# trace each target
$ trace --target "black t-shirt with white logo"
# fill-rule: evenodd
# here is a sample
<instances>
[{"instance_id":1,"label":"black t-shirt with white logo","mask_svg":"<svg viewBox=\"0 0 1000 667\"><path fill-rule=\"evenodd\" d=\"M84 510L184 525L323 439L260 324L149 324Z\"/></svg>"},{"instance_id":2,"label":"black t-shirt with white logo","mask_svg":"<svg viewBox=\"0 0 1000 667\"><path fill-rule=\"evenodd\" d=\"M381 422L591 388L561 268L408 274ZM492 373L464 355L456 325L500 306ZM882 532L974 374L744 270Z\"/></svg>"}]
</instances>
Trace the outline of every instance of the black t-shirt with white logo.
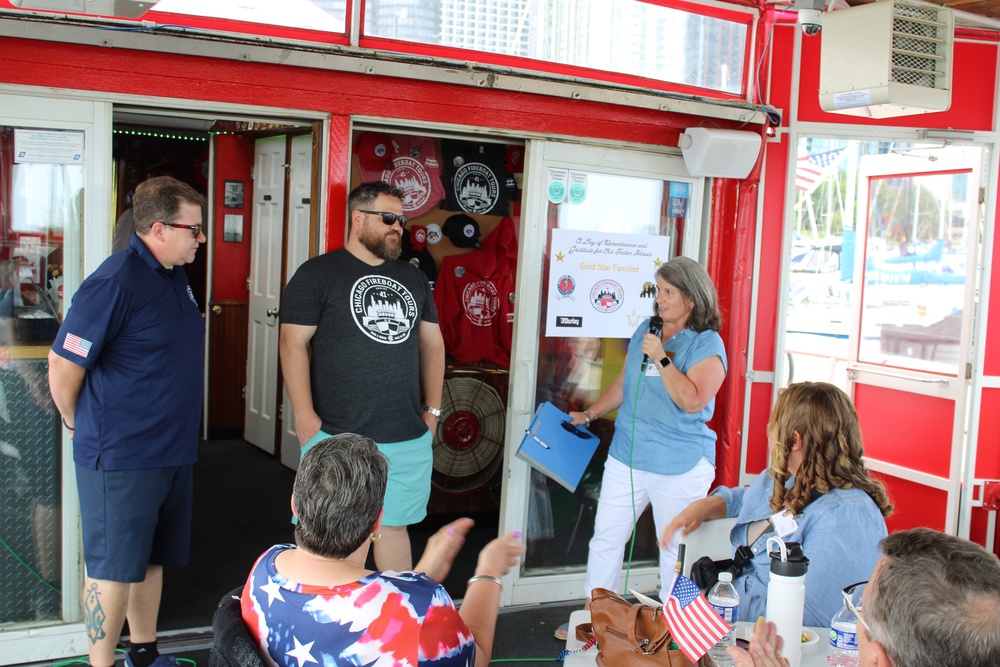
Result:
<instances>
[{"instance_id":1,"label":"black t-shirt with white logo","mask_svg":"<svg viewBox=\"0 0 1000 667\"><path fill-rule=\"evenodd\" d=\"M281 306L281 323L318 327L311 341L310 377L314 408L323 421L322 431L332 435L345 432L360 433L380 443L402 442L422 436L428 430L421 418L419 354L419 328L422 321L437 323L438 317L428 280L418 267L395 259L373 267L361 261L342 248L308 260L298 269L285 288Z\"/></svg>"},{"instance_id":2,"label":"black t-shirt with white logo","mask_svg":"<svg viewBox=\"0 0 1000 667\"><path fill-rule=\"evenodd\" d=\"M442 139L442 157L446 198L441 205L441 209L480 215L507 215L509 201L518 199L518 192L513 175L505 168L506 146L501 144L481 143L446 139Z\"/></svg>"}]
</instances>

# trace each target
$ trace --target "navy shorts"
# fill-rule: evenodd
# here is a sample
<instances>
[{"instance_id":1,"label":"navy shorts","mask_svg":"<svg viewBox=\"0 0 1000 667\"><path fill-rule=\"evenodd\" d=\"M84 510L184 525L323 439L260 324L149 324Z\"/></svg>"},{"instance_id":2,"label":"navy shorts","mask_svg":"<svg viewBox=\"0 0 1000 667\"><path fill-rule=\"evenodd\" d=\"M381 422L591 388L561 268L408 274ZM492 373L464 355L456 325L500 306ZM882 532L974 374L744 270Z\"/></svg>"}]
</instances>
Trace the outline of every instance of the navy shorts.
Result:
<instances>
[{"instance_id":1,"label":"navy shorts","mask_svg":"<svg viewBox=\"0 0 1000 667\"><path fill-rule=\"evenodd\" d=\"M144 581L148 564L174 566L187 564L189 554L193 490L193 466L118 471L93 470L76 465L76 470L82 522L83 545L87 576L94 579L126 583L138 583Z\"/></svg>"}]
</instances>

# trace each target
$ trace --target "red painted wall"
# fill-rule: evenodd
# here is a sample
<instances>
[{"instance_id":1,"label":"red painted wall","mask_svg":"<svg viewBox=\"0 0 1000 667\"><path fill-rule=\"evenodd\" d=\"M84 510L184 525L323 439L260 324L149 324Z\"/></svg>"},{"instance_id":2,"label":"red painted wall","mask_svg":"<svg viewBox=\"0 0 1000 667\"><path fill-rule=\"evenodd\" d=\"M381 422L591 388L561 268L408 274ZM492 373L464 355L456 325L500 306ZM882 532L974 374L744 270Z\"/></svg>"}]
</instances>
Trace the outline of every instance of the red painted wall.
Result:
<instances>
[{"instance_id":1,"label":"red painted wall","mask_svg":"<svg viewBox=\"0 0 1000 667\"><path fill-rule=\"evenodd\" d=\"M224 208L224 188L218 187L212 203L215 225L211 232L213 240L214 271L211 300L246 300L248 296L246 280L250 270L250 258L253 203L253 183L250 174L254 159L254 145L252 140L234 135L215 135L215 166L218 177L216 182L220 184L226 180L242 181L244 185L244 204L242 208ZM224 242L224 216L228 214L243 215L243 240L239 242Z\"/></svg>"}]
</instances>

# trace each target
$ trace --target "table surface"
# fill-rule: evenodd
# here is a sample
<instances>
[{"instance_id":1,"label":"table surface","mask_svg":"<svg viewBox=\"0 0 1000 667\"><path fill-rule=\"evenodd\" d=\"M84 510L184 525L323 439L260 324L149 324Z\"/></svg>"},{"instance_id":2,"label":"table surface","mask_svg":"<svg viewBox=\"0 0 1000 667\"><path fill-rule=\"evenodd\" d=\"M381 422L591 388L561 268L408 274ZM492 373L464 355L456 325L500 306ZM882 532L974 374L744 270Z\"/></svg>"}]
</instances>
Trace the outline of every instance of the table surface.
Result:
<instances>
[{"instance_id":1,"label":"table surface","mask_svg":"<svg viewBox=\"0 0 1000 667\"><path fill-rule=\"evenodd\" d=\"M828 663L829 642L827 638L829 628L809 628L818 634L819 644L804 648L800 667L826 667ZM578 610L571 613L569 621L569 630L566 647L569 651L582 648L583 643L576 638L576 626L582 623L590 623L590 613L586 610ZM591 667L596 664L596 657L598 652L595 647L583 653L569 655L564 662L564 667ZM748 638L752 635L752 624L748 622L737 622L737 637Z\"/></svg>"}]
</instances>

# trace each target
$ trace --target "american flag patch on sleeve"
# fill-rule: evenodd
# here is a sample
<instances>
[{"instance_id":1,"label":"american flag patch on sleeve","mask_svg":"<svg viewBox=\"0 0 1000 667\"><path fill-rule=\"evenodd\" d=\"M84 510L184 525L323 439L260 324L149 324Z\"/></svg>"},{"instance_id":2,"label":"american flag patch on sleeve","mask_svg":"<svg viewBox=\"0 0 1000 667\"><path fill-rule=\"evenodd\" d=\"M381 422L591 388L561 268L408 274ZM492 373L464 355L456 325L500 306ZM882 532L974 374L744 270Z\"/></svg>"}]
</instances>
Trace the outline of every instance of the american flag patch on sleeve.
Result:
<instances>
[{"instance_id":1,"label":"american flag patch on sleeve","mask_svg":"<svg viewBox=\"0 0 1000 667\"><path fill-rule=\"evenodd\" d=\"M63 348L83 358L87 358L88 354L92 347L92 342L75 335L67 333L63 344Z\"/></svg>"}]
</instances>

